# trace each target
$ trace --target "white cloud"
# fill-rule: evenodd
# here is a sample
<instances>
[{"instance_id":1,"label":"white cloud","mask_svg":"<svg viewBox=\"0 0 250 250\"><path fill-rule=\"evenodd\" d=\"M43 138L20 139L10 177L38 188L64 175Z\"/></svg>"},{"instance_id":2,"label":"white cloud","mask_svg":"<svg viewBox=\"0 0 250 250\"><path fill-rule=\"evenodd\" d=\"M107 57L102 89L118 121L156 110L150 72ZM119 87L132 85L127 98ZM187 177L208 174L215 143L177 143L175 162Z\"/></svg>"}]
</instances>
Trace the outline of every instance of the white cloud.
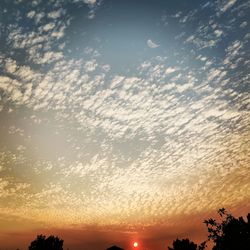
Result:
<instances>
[{"instance_id":1,"label":"white cloud","mask_svg":"<svg viewBox=\"0 0 250 250\"><path fill-rule=\"evenodd\" d=\"M110 85L111 89L113 89L120 85L121 83L125 78L124 76L115 76L111 82L111 87Z\"/></svg>"},{"instance_id":2,"label":"white cloud","mask_svg":"<svg viewBox=\"0 0 250 250\"><path fill-rule=\"evenodd\" d=\"M217 37L220 37L223 33L223 31L221 30L215 30L214 32Z\"/></svg>"},{"instance_id":3,"label":"white cloud","mask_svg":"<svg viewBox=\"0 0 250 250\"><path fill-rule=\"evenodd\" d=\"M17 65L15 61L10 59L7 59L5 64L5 68L7 72L12 74L18 69Z\"/></svg>"},{"instance_id":4,"label":"white cloud","mask_svg":"<svg viewBox=\"0 0 250 250\"><path fill-rule=\"evenodd\" d=\"M236 201L242 201L247 196L246 192L241 193L237 187L248 183L246 178L239 184L235 175L243 175L237 172L246 166L246 159L237 149L247 144L245 136L243 132L230 134L225 126L217 122L222 119L226 125L238 120L239 129L246 121L246 113L231 107L221 97L225 92L221 91L220 86L211 87L208 82L223 76L223 71L215 68L211 69L202 83L196 84L195 72L189 71L182 72L181 76L175 80L185 80L184 84L172 82L156 85L147 77L141 78L137 77L115 76L108 80L102 75L90 76L83 60L77 61L62 60L55 63L47 74L40 78L32 71L27 69L28 74L17 71L13 74L20 74L20 79L37 79L30 82L34 90L32 95L30 84L26 89L30 107L39 110L56 110L57 122L63 128L68 121L75 121L72 132L84 137L74 138L67 127L67 137L78 153L78 160L68 162L62 159L55 164L43 161L35 164L37 175L42 175L52 169L56 172L57 178L35 193L22 195L25 190L31 187L27 184L17 186L14 194L9 191L8 183L3 184L4 194L20 198L23 203L31 207L33 216L43 221L57 224L57 214L64 214L63 224L78 223L97 223L99 217L108 218L104 223L110 223L108 219L112 216L112 223L118 223L122 220L133 223L132 217L140 210L137 222L152 224L151 215L153 214L159 218L171 216L195 209L198 203L201 210L208 207L216 208L221 199L220 194L214 195L213 189L221 183L229 183L235 189L225 203L230 204ZM18 97L18 83L12 84L9 78L0 80L4 91L14 93L11 98L23 105L23 94ZM157 65L152 61L147 70L174 72L178 68ZM197 93L196 99L190 100L184 93L188 90ZM130 145L128 151L123 151L119 145L124 141ZM102 131L103 140L94 138L95 131ZM18 210L19 216L25 216L25 207L20 206ZM167 138L157 148L158 134L163 138ZM231 174L227 176L223 170L228 166ZM46 217L39 207L46 207ZM209 183L210 188L197 183ZM188 201L188 207L183 206L183 200ZM93 209L98 203L98 211L93 213ZM218 175L213 174L214 168L218 169ZM157 73L157 77L165 79L163 75ZM110 209L115 214L119 214L119 218L110 213ZM85 209L84 203L88 203L88 210ZM97 147L97 153L90 152ZM199 175L199 182L193 184ZM101 67L95 60L96 68ZM53 203L48 200L53 196ZM194 189L190 195L190 187ZM44 126L42 121L38 126ZM78 112L71 112L74 108ZM97 145L91 143L97 141ZM16 212L14 208L11 214Z\"/></svg>"},{"instance_id":5,"label":"white cloud","mask_svg":"<svg viewBox=\"0 0 250 250\"><path fill-rule=\"evenodd\" d=\"M237 1L238 0L229 0L225 1L226 3L221 7L221 11L224 12L226 11L234 5Z\"/></svg>"},{"instance_id":6,"label":"white cloud","mask_svg":"<svg viewBox=\"0 0 250 250\"><path fill-rule=\"evenodd\" d=\"M153 49L158 47L161 46L157 44L150 39L146 41L148 42L147 43L148 47L152 48Z\"/></svg>"},{"instance_id":7,"label":"white cloud","mask_svg":"<svg viewBox=\"0 0 250 250\"><path fill-rule=\"evenodd\" d=\"M33 18L35 16L36 12L34 11L30 11L29 13L28 11L27 17L29 18Z\"/></svg>"},{"instance_id":8,"label":"white cloud","mask_svg":"<svg viewBox=\"0 0 250 250\"><path fill-rule=\"evenodd\" d=\"M96 0L84 0L85 3L88 4L94 5L96 2Z\"/></svg>"},{"instance_id":9,"label":"white cloud","mask_svg":"<svg viewBox=\"0 0 250 250\"><path fill-rule=\"evenodd\" d=\"M31 17L34 18L36 24L39 24L41 20L45 17L45 13L42 12L38 13L37 13L33 16Z\"/></svg>"},{"instance_id":10,"label":"white cloud","mask_svg":"<svg viewBox=\"0 0 250 250\"><path fill-rule=\"evenodd\" d=\"M109 72L111 68L112 67L108 64L106 64L102 66L102 68L105 72Z\"/></svg>"},{"instance_id":11,"label":"white cloud","mask_svg":"<svg viewBox=\"0 0 250 250\"><path fill-rule=\"evenodd\" d=\"M55 23L50 23L46 24L43 28L44 31L46 32L53 29L55 27Z\"/></svg>"},{"instance_id":12,"label":"white cloud","mask_svg":"<svg viewBox=\"0 0 250 250\"><path fill-rule=\"evenodd\" d=\"M61 24L58 11L45 14L51 21L37 26L39 31L25 32L17 27L13 27L8 40L15 49L26 49L30 61L43 64L53 62L45 72L32 65L21 65L12 59L2 60L5 75L0 75L0 88L4 95L4 109L8 108L7 103L11 103L12 111L6 117L15 115L17 120L21 117L20 126L9 126L6 136L19 138L17 143L13 148L18 152L0 152L0 166L5 166L7 161L10 169L4 168L9 177L0 179L1 196L20 201L20 206L1 206L0 212L30 218L55 225L60 221L65 225L89 223L119 224L124 221L128 224L141 223L151 225L155 223L155 217L165 221L183 213L190 214L198 210L216 209L222 203L226 205L239 204L248 199L250 191L248 169L249 157L245 154L249 147L249 110L249 97L247 93L239 93L239 87L246 79L233 74L231 66L241 62L246 44L245 39L232 41L226 49L226 58L219 58L203 49L216 45L221 39L222 34L228 35L224 26L212 22L199 25L192 36L188 33L184 33L178 38L186 40L181 51L173 50L173 55L160 56L146 60L127 75L121 73L117 75L110 70L111 65L103 64L95 48L85 48L83 58L67 58L63 53L53 49L55 44L62 50L66 43L58 41L64 34L67 24ZM183 17L181 25L185 25L195 16L191 13ZM18 174L18 180L31 175L30 183L20 182L15 179ZM35 160L24 154L32 148ZM58 147L58 152L51 156L49 151ZM21 173L17 173L13 168L23 166ZM223 190L215 194L214 190L222 185ZM34 19L38 13L32 12L28 16ZM46 157L41 157L43 149L47 152ZM46 25L48 34L44 34L43 30ZM189 50L190 44L196 47ZM158 45L150 40L154 47ZM209 9L214 5L210 2ZM27 216L27 207L30 212Z\"/></svg>"},{"instance_id":13,"label":"white cloud","mask_svg":"<svg viewBox=\"0 0 250 250\"><path fill-rule=\"evenodd\" d=\"M58 9L60 10L50 12L48 13L48 17L53 19L57 19L57 18L61 17L61 16L63 13L64 12L63 9Z\"/></svg>"},{"instance_id":14,"label":"white cloud","mask_svg":"<svg viewBox=\"0 0 250 250\"><path fill-rule=\"evenodd\" d=\"M191 81L190 83L188 83L181 85L177 85L176 87L178 92L182 93L183 92L187 90L192 88L194 85Z\"/></svg>"},{"instance_id":15,"label":"white cloud","mask_svg":"<svg viewBox=\"0 0 250 250\"><path fill-rule=\"evenodd\" d=\"M88 61L86 62L84 67L87 72L91 72L95 70L98 64L97 64L95 60L90 60L92 61Z\"/></svg>"},{"instance_id":16,"label":"white cloud","mask_svg":"<svg viewBox=\"0 0 250 250\"><path fill-rule=\"evenodd\" d=\"M240 24L240 28L245 28L247 25L248 24L247 21L245 21Z\"/></svg>"},{"instance_id":17,"label":"white cloud","mask_svg":"<svg viewBox=\"0 0 250 250\"><path fill-rule=\"evenodd\" d=\"M165 74L170 74L175 72L179 69L174 67L169 67L165 70Z\"/></svg>"},{"instance_id":18,"label":"white cloud","mask_svg":"<svg viewBox=\"0 0 250 250\"><path fill-rule=\"evenodd\" d=\"M37 58L35 61L40 64L49 63L51 63L59 60L63 58L63 54L60 52L55 52L49 51L45 53L44 54L42 57L43 58Z\"/></svg>"}]
</instances>

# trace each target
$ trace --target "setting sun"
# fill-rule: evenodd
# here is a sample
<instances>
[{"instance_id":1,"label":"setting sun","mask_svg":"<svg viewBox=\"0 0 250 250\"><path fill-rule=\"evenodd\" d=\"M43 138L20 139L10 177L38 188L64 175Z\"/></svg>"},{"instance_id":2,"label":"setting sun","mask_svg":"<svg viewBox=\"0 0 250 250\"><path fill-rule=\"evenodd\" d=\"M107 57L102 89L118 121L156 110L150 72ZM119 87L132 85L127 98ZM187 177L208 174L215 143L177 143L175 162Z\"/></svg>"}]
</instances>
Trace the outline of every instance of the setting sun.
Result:
<instances>
[{"instance_id":1,"label":"setting sun","mask_svg":"<svg viewBox=\"0 0 250 250\"><path fill-rule=\"evenodd\" d=\"M136 249L138 246L138 242L134 242L133 245Z\"/></svg>"}]
</instances>

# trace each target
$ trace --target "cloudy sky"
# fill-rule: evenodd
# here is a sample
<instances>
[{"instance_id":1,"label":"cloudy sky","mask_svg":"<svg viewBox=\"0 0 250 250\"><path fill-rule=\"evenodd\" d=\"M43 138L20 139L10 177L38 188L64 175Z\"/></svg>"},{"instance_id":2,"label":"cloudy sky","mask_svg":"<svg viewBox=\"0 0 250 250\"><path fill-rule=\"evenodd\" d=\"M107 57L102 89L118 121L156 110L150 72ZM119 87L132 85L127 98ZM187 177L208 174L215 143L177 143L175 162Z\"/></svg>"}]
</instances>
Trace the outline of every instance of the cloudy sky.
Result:
<instances>
[{"instance_id":1,"label":"cloudy sky","mask_svg":"<svg viewBox=\"0 0 250 250\"><path fill-rule=\"evenodd\" d=\"M0 242L5 249L24 247L39 233L54 233L64 238L66 247L73 249L102 249L115 243L128 248L133 239L139 240L144 249L152 250L156 249L163 250L176 237L189 237L198 242L206 239L206 229L202 222L207 216L214 215L218 208L225 207L236 215L245 214L250 208L250 113L249 77L250 67L250 0L177 0L173 1L157 0L1 0L0 6Z\"/></svg>"}]
</instances>

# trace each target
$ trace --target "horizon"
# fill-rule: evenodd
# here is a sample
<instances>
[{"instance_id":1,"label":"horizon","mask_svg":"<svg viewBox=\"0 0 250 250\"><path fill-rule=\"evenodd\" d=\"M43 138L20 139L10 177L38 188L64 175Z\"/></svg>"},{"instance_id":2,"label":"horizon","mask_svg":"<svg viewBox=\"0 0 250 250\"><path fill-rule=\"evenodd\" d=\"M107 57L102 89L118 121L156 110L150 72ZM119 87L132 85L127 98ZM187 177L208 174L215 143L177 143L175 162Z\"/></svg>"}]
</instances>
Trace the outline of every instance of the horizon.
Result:
<instances>
[{"instance_id":1,"label":"horizon","mask_svg":"<svg viewBox=\"0 0 250 250\"><path fill-rule=\"evenodd\" d=\"M100 228L91 227L79 229L74 228L68 229L60 229L56 228L44 229L37 229L32 231L19 233L14 232L5 235L9 238L22 239L22 247L18 246L18 241L8 247L4 248L0 248L0 250L18 249L20 250L27 249L31 242L39 235L43 235L47 236L53 235L58 237L64 241L64 245L63 249L96 250L101 249L105 250L109 247L113 246L117 246L121 247L125 250L133 249L146 250L154 249L159 247L163 249L172 246L173 240L180 239L189 239L198 245L205 241L207 245L206 250L210 250L214 244L213 242L208 240L207 235L208 237L207 229L197 237L197 232L193 232L195 227L189 225L189 226L182 222L181 225L184 226L185 230L181 232L172 233L171 237L167 238L168 233L166 225L160 228L155 227L143 229L142 231L136 230L125 231L118 228L102 229ZM211 213L210 216L219 222L221 219L217 213ZM248 213L236 216L232 214L237 219L241 217L245 220ZM138 242L138 246L134 247L134 242ZM204 221L203 219L201 223L205 229ZM196 227L196 231L200 231L200 227ZM227 212L231 213L226 209Z\"/></svg>"},{"instance_id":2,"label":"horizon","mask_svg":"<svg viewBox=\"0 0 250 250\"><path fill-rule=\"evenodd\" d=\"M224 207L235 216L245 216L250 210L250 90L249 85L250 55L250 0L178 0L174 1L158 0L12 0L2 0L0 4L0 210L0 250L25 249L38 234L57 235L65 241L65 248L77 250L88 249L95 250L115 245L128 249L135 240L146 250L164 250L177 238L188 238L196 243L202 242L208 236L203 220L215 216L218 209Z\"/></svg>"}]
</instances>

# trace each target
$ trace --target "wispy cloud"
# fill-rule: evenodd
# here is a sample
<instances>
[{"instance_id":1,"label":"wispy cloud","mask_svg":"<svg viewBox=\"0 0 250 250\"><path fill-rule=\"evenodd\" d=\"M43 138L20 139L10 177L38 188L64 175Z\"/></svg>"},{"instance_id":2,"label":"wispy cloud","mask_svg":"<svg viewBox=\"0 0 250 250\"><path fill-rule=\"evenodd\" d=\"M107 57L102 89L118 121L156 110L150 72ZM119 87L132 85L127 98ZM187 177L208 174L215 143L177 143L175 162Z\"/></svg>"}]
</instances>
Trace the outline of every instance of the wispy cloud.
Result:
<instances>
[{"instance_id":1,"label":"wispy cloud","mask_svg":"<svg viewBox=\"0 0 250 250\"><path fill-rule=\"evenodd\" d=\"M237 1L238 0L228 0L230 1L225 1L224 5L221 6L221 11L224 12L226 11L234 5Z\"/></svg>"},{"instance_id":2,"label":"wispy cloud","mask_svg":"<svg viewBox=\"0 0 250 250\"><path fill-rule=\"evenodd\" d=\"M157 44L150 39L148 39L147 42L148 47L152 48L153 49L154 49L160 46L160 45Z\"/></svg>"}]
</instances>

